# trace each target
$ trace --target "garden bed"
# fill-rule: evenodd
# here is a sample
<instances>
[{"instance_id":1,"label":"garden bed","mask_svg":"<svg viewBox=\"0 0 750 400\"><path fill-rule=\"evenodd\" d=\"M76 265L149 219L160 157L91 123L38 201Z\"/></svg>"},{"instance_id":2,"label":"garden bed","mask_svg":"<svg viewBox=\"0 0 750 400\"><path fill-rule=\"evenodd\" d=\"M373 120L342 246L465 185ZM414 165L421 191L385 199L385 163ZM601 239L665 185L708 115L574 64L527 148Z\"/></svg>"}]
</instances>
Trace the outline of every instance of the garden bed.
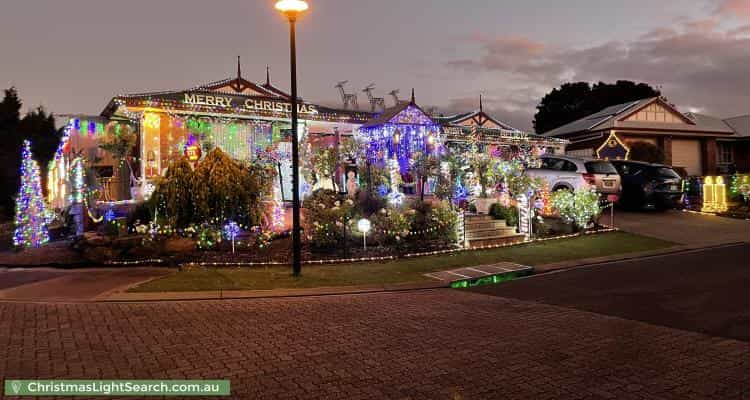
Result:
<instances>
[{"instance_id":1,"label":"garden bed","mask_svg":"<svg viewBox=\"0 0 750 400\"><path fill-rule=\"evenodd\" d=\"M669 242L622 232L611 232L595 235L587 235L564 239L546 241L493 249L466 251L415 258L383 261L313 266L308 265L303 268L303 276L298 278L292 277L290 268L286 266L231 268L186 267L176 274L144 284L130 290L136 292L194 291L215 290L258 290L344 286L379 285L427 282L423 274L442 270L496 263L502 261L511 261L523 265L536 266L557 262L661 249L674 246Z\"/></svg>"}]
</instances>

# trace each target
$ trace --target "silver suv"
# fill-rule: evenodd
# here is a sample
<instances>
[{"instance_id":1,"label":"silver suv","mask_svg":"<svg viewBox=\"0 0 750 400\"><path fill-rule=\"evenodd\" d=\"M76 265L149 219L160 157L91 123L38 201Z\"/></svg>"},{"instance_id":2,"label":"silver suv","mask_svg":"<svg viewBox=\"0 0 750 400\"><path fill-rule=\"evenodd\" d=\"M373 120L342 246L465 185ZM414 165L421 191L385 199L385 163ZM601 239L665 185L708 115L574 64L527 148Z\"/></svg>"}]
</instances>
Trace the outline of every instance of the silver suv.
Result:
<instances>
[{"instance_id":1,"label":"silver suv","mask_svg":"<svg viewBox=\"0 0 750 400\"><path fill-rule=\"evenodd\" d=\"M541 167L527 169L525 173L527 176L541 178L546 181L551 191L566 190L595 187L597 191L603 195L612 196L619 196L622 189L620 177L615 167L608 161L590 158L582 158L559 155L546 155L541 157Z\"/></svg>"}]
</instances>

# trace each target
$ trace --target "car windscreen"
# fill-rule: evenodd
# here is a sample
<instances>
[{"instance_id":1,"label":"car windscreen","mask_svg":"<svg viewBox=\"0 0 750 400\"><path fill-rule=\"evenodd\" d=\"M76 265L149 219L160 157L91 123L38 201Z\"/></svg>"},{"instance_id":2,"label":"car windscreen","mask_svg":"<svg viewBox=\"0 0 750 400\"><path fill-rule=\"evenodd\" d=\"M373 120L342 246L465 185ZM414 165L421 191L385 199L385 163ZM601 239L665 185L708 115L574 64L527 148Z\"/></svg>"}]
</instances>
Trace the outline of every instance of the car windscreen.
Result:
<instances>
[{"instance_id":1,"label":"car windscreen","mask_svg":"<svg viewBox=\"0 0 750 400\"><path fill-rule=\"evenodd\" d=\"M649 169L649 174L654 177L664 178L671 179L680 179L680 176L673 169L665 167L654 167Z\"/></svg>"},{"instance_id":2,"label":"car windscreen","mask_svg":"<svg viewBox=\"0 0 750 400\"><path fill-rule=\"evenodd\" d=\"M604 161L592 161L590 162L586 162L585 165L587 172L591 174L618 174L618 173L614 166L610 162Z\"/></svg>"}]
</instances>

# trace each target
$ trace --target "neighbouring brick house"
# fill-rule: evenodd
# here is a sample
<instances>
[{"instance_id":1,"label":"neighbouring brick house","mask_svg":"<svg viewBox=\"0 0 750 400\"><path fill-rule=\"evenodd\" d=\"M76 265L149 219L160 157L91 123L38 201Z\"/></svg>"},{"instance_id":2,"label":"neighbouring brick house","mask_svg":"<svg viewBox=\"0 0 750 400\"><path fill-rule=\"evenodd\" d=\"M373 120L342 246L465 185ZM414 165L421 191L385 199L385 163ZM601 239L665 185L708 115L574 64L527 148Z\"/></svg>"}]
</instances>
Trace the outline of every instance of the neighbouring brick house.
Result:
<instances>
[{"instance_id":1,"label":"neighbouring brick house","mask_svg":"<svg viewBox=\"0 0 750 400\"><path fill-rule=\"evenodd\" d=\"M682 113L660 96L613 106L545 133L544 136L562 138L570 141L566 151L572 155L598 157L605 147L611 144L620 143L627 147L634 142L640 141L652 143L664 151L667 164L684 169L688 175L709 175L727 172L733 164L739 171L750 172L750 115L746 116L724 119L696 113Z\"/></svg>"}]
</instances>

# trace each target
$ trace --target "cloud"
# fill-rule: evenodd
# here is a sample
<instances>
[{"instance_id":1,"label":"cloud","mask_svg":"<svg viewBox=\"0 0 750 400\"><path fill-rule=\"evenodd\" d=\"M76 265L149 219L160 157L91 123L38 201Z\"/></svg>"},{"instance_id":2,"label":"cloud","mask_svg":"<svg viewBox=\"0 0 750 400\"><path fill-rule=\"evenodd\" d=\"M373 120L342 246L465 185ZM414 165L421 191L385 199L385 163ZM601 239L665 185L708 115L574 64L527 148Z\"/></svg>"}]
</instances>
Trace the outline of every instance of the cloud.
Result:
<instances>
[{"instance_id":1,"label":"cloud","mask_svg":"<svg viewBox=\"0 0 750 400\"><path fill-rule=\"evenodd\" d=\"M532 103L524 110L526 123L520 124L519 128L529 128L537 104L543 94L567 81L612 82L621 79L645 82L660 87L665 95L679 106L700 108L718 116L729 116L750 112L750 81L747 77L747 67L750 63L750 25L722 31L718 20L710 19L687 21L674 28L662 28L628 41L615 41L583 48L551 48L530 40L516 38L512 41L483 38L470 44L479 47L479 56L473 59L467 58L447 62L446 67L455 71L469 71L473 74L481 74L481 79L499 89L486 93L497 99L494 110L518 113L517 106ZM721 4L722 10L750 11L750 0L739 2L729 0ZM528 93L541 93L533 101L522 95ZM502 89L503 85L513 85L512 95ZM516 100L520 94L524 101Z\"/></svg>"},{"instance_id":2,"label":"cloud","mask_svg":"<svg viewBox=\"0 0 750 400\"><path fill-rule=\"evenodd\" d=\"M525 65L542 55L546 49L543 43L520 37L511 37L493 38L482 35L475 35L464 38L466 43L474 43L484 50L482 56L478 59L460 59L447 62L447 65L454 68L470 70L490 69L511 72L517 72L516 70L519 65Z\"/></svg>"},{"instance_id":3,"label":"cloud","mask_svg":"<svg viewBox=\"0 0 750 400\"><path fill-rule=\"evenodd\" d=\"M741 19L745 20L750 21L750 0L722 0L717 7L715 14L726 17Z\"/></svg>"}]
</instances>

